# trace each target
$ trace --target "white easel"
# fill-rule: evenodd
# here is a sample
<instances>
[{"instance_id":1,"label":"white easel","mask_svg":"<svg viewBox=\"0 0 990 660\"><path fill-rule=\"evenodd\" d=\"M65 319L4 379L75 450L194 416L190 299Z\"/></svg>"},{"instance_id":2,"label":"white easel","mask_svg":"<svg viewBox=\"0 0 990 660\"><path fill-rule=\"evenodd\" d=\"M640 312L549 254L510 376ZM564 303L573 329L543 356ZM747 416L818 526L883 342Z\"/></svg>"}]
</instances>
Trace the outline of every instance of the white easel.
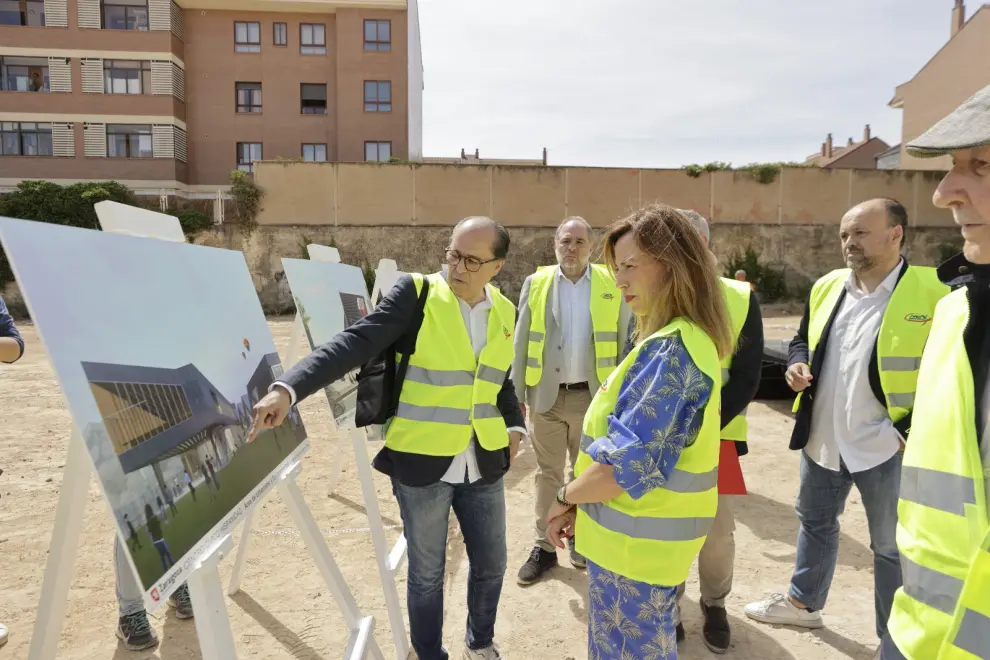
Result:
<instances>
[{"instance_id":1,"label":"white easel","mask_svg":"<svg viewBox=\"0 0 990 660\"><path fill-rule=\"evenodd\" d=\"M27 660L54 660L67 603L76 551L79 541L93 462L78 429L74 427L69 443L51 542L42 586L38 612ZM299 531L342 612L351 632L344 656L345 660L362 660L368 653L375 660L385 660L373 637L374 617L362 616L343 578L295 481L301 465L297 462L282 471L277 480L277 487ZM236 660L236 651L218 568L219 561L232 547L232 538L227 533L194 566L186 579L195 615L195 623L203 657L212 660ZM108 201L96 203L95 208L104 231L185 243L181 226L175 217ZM122 570L134 570L130 565Z\"/></svg>"},{"instance_id":2,"label":"white easel","mask_svg":"<svg viewBox=\"0 0 990 660\"><path fill-rule=\"evenodd\" d=\"M351 428L348 434L351 440L357 469L388 613L397 660L406 660L410 647L405 628L405 621L395 582L396 576L406 552L406 541L403 534L390 552L388 546L367 450L367 435L364 428ZM244 568L247 547L253 520L254 507L247 512L227 593L233 595L239 590ZM285 364L288 369L297 361L305 332L301 315L297 311L292 326ZM306 249L311 260L335 263L340 263L339 251L335 248L310 243ZM330 494L334 489L339 479L344 451L333 452L330 470ZM378 290L384 264L388 277L397 270L394 260L382 259L377 270L375 290ZM389 263L392 270L388 271Z\"/></svg>"}]
</instances>

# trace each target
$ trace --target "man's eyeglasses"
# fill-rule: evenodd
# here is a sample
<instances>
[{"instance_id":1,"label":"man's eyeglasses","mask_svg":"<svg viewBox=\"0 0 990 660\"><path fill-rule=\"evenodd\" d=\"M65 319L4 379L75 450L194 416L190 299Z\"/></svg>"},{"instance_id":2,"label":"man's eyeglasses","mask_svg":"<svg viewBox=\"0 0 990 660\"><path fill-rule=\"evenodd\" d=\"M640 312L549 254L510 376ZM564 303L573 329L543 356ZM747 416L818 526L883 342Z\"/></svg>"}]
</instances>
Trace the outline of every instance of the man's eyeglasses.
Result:
<instances>
[{"instance_id":1,"label":"man's eyeglasses","mask_svg":"<svg viewBox=\"0 0 990 660\"><path fill-rule=\"evenodd\" d=\"M448 265L452 266L456 266L459 262L463 261L465 269L470 272L478 272L483 265L496 261L500 258L495 257L487 260L481 260L475 257L462 255L458 252L450 249L445 249L445 259Z\"/></svg>"}]
</instances>

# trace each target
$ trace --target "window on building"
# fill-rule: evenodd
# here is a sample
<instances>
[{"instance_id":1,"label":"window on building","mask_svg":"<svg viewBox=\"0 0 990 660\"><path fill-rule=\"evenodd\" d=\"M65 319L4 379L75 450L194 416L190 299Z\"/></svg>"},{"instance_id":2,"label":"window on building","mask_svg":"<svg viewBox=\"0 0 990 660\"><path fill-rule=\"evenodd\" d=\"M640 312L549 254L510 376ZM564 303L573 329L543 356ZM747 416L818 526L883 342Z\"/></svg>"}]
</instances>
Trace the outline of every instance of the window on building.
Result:
<instances>
[{"instance_id":1,"label":"window on building","mask_svg":"<svg viewBox=\"0 0 990 660\"><path fill-rule=\"evenodd\" d=\"M390 24L390 20L364 20L364 51L391 51Z\"/></svg>"},{"instance_id":2,"label":"window on building","mask_svg":"<svg viewBox=\"0 0 990 660\"><path fill-rule=\"evenodd\" d=\"M102 0L101 4L103 29L126 30L140 30L145 31L149 29L148 9L147 0Z\"/></svg>"},{"instance_id":3,"label":"window on building","mask_svg":"<svg viewBox=\"0 0 990 660\"><path fill-rule=\"evenodd\" d=\"M253 143L239 142L237 145L237 169L249 173L253 172L253 162L262 160L262 143Z\"/></svg>"},{"instance_id":4,"label":"window on building","mask_svg":"<svg viewBox=\"0 0 990 660\"><path fill-rule=\"evenodd\" d=\"M45 26L44 0L0 0L0 25L29 26Z\"/></svg>"},{"instance_id":5,"label":"window on building","mask_svg":"<svg viewBox=\"0 0 990 660\"><path fill-rule=\"evenodd\" d=\"M149 158L153 156L152 141L152 129L150 125L127 124L108 124L106 128L107 144L107 156L113 158Z\"/></svg>"},{"instance_id":6,"label":"window on building","mask_svg":"<svg viewBox=\"0 0 990 660\"><path fill-rule=\"evenodd\" d=\"M262 84L253 82L235 82L236 108L236 113L260 113L262 110Z\"/></svg>"},{"instance_id":7,"label":"window on building","mask_svg":"<svg viewBox=\"0 0 990 660\"><path fill-rule=\"evenodd\" d=\"M391 142L365 142L365 161L387 162L391 157Z\"/></svg>"},{"instance_id":8,"label":"window on building","mask_svg":"<svg viewBox=\"0 0 990 660\"><path fill-rule=\"evenodd\" d=\"M311 162L327 162L327 144L303 144L302 146L302 157L304 161Z\"/></svg>"},{"instance_id":9,"label":"window on building","mask_svg":"<svg viewBox=\"0 0 990 660\"><path fill-rule=\"evenodd\" d=\"M49 67L47 58L13 57L0 57L0 90L13 91L39 91L46 92L50 91L49 82Z\"/></svg>"},{"instance_id":10,"label":"window on building","mask_svg":"<svg viewBox=\"0 0 990 660\"><path fill-rule=\"evenodd\" d=\"M273 41L275 46L287 46L287 24L283 22L277 22L273 24Z\"/></svg>"},{"instance_id":11,"label":"window on building","mask_svg":"<svg viewBox=\"0 0 990 660\"><path fill-rule=\"evenodd\" d=\"M234 22L235 34L235 52L261 52L260 22Z\"/></svg>"},{"instance_id":12,"label":"window on building","mask_svg":"<svg viewBox=\"0 0 990 660\"><path fill-rule=\"evenodd\" d=\"M303 54L326 54L326 37L325 24L308 24L304 23L300 25L300 52Z\"/></svg>"},{"instance_id":13,"label":"window on building","mask_svg":"<svg viewBox=\"0 0 990 660\"><path fill-rule=\"evenodd\" d=\"M391 81L364 81L364 108L365 112L391 112Z\"/></svg>"},{"instance_id":14,"label":"window on building","mask_svg":"<svg viewBox=\"0 0 990 660\"><path fill-rule=\"evenodd\" d=\"M105 94L130 94L135 95L151 93L151 61L129 60L104 60Z\"/></svg>"},{"instance_id":15,"label":"window on building","mask_svg":"<svg viewBox=\"0 0 990 660\"><path fill-rule=\"evenodd\" d=\"M50 123L16 122L2 122L0 126L0 155L41 156L52 156L52 128Z\"/></svg>"},{"instance_id":16,"label":"window on building","mask_svg":"<svg viewBox=\"0 0 990 660\"><path fill-rule=\"evenodd\" d=\"M309 84L303 83L301 86L301 114L327 114L327 84Z\"/></svg>"}]
</instances>

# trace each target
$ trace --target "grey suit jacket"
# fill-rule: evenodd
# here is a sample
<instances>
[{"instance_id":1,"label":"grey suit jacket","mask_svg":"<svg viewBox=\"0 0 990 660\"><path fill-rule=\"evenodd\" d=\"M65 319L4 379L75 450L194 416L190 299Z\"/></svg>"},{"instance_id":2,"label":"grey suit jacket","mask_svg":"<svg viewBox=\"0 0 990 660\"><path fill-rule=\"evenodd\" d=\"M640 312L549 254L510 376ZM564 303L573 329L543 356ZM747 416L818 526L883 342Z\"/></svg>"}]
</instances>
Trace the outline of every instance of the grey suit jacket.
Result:
<instances>
[{"instance_id":1,"label":"grey suit jacket","mask_svg":"<svg viewBox=\"0 0 990 660\"><path fill-rule=\"evenodd\" d=\"M531 319L529 296L532 274L524 282L521 288L514 339L515 355L510 374L519 401L526 403L529 409L537 413L545 413L555 404L561 383L561 370L564 357L562 346L563 332L559 322L560 310L553 307L558 297L555 293L557 278L552 282L545 315L546 327L541 380L533 387L526 386L526 369L528 354L528 341ZM619 319L617 324L619 356L621 362L632 314L624 299L620 299ZM588 382L593 394L601 385L597 375L593 336L593 332L588 344Z\"/></svg>"}]
</instances>

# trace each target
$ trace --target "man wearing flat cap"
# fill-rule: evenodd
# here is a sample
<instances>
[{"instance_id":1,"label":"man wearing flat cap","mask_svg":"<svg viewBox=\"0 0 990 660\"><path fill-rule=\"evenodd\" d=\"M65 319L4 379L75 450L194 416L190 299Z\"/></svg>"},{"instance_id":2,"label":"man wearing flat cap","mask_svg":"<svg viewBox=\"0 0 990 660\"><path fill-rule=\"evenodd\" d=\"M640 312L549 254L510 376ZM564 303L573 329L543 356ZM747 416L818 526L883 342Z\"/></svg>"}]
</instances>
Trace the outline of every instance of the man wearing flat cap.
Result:
<instances>
[{"instance_id":1,"label":"man wearing flat cap","mask_svg":"<svg viewBox=\"0 0 990 660\"><path fill-rule=\"evenodd\" d=\"M951 210L964 239L963 253L944 262L937 271L941 280L955 290L939 301L921 362L912 427L903 458L896 538L902 564L903 586L896 593L879 655L883 660L909 660L990 658L990 489L990 389L986 383L990 365L990 85L979 92L905 148L914 157L952 156L953 165L934 193L933 204Z\"/></svg>"}]
</instances>

